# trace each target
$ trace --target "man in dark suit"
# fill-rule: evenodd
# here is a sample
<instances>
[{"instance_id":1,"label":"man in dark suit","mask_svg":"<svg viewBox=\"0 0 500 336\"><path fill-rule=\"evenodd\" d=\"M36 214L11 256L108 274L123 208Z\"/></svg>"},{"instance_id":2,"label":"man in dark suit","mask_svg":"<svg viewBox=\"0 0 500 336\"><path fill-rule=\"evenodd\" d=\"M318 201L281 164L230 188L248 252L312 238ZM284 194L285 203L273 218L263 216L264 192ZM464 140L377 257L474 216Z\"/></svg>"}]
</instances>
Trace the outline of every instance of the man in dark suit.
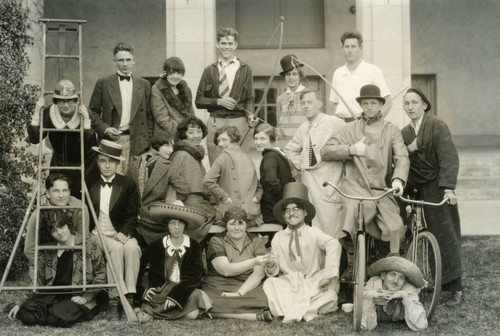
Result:
<instances>
[{"instance_id":1,"label":"man in dark suit","mask_svg":"<svg viewBox=\"0 0 500 336\"><path fill-rule=\"evenodd\" d=\"M93 207L97 216L97 224L92 219L90 227L92 234L98 235L97 225L103 235L104 242L107 246L119 285L130 303L133 304L133 297L136 292L136 285L140 264L141 250L138 243L139 235L136 230L139 205L139 198L136 185L131 178L116 173L119 164L123 159L121 145L108 140L102 140L99 147L92 147L98 153L97 164L101 173L101 180L90 187L90 194ZM118 313L118 300L110 300L110 308L107 316L112 320ZM108 275L108 282L112 283L113 279L108 259L107 267ZM114 289L110 291L110 298L116 298L118 292ZM102 250L103 247L99 239L99 244Z\"/></svg>"},{"instance_id":2,"label":"man in dark suit","mask_svg":"<svg viewBox=\"0 0 500 336\"><path fill-rule=\"evenodd\" d=\"M114 49L114 61L117 69L117 73L100 79L96 82L89 105L91 111L92 127L96 132L100 140L105 139L120 143L123 147L123 155L125 159L119 168L117 173L126 174L131 156L137 156L149 149L149 142L153 128L153 117L150 107L150 82L131 74L135 63L134 49L126 43L118 43Z\"/></svg>"}]
</instances>

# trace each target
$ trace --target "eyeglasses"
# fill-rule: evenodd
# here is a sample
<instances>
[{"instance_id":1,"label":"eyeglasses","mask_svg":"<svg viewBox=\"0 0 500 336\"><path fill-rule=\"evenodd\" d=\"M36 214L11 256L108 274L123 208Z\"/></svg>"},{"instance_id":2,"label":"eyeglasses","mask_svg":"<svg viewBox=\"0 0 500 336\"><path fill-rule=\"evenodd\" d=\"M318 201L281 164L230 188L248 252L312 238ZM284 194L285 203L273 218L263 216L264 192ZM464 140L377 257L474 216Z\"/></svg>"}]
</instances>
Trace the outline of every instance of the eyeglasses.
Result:
<instances>
[{"instance_id":1,"label":"eyeglasses","mask_svg":"<svg viewBox=\"0 0 500 336\"><path fill-rule=\"evenodd\" d=\"M64 105L66 104L71 106L77 103L76 102L75 100L58 100L56 104L59 105Z\"/></svg>"},{"instance_id":2,"label":"eyeglasses","mask_svg":"<svg viewBox=\"0 0 500 336\"><path fill-rule=\"evenodd\" d=\"M286 215L290 215L293 211L293 214L297 214L301 209L302 211L302 208L296 206L296 207L291 208L287 208L284 210L284 214Z\"/></svg>"}]
</instances>

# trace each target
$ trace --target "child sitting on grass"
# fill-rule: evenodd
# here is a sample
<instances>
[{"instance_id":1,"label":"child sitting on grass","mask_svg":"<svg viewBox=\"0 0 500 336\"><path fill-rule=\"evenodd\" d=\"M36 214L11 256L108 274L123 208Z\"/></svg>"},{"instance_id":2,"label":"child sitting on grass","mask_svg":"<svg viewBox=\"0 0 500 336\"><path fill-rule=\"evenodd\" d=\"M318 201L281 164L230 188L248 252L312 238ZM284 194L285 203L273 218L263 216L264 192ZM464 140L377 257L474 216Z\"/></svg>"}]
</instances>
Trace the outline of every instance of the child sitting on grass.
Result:
<instances>
[{"instance_id":1,"label":"child sitting on grass","mask_svg":"<svg viewBox=\"0 0 500 336\"><path fill-rule=\"evenodd\" d=\"M405 320L409 328L415 331L425 330L428 325L425 311L422 305L419 301L419 290L427 284L420 270L415 264L401 257L394 256L381 259L371 265L368 270L368 275L372 276L365 285L363 311L361 326L362 330L374 330L378 321L398 321Z\"/></svg>"}]
</instances>

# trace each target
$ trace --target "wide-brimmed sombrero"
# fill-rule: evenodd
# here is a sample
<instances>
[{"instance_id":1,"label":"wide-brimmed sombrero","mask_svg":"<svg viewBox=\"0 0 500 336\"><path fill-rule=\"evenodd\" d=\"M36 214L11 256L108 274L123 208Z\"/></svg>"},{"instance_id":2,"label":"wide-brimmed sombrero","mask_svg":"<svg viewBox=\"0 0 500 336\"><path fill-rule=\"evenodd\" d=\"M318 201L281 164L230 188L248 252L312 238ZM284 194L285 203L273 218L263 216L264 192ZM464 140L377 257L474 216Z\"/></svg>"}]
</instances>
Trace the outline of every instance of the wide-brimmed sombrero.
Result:
<instances>
[{"instance_id":1,"label":"wide-brimmed sombrero","mask_svg":"<svg viewBox=\"0 0 500 336\"><path fill-rule=\"evenodd\" d=\"M307 187L303 184L299 182L288 182L284 187L283 195L283 199L275 204L273 208L273 213L276 219L282 223L286 224L282 214L285 206L291 203L294 203L300 205L307 211L307 215L305 219L306 224L310 224L312 220L315 216L316 211L314 205L309 201L308 196L308 191Z\"/></svg>"},{"instance_id":2,"label":"wide-brimmed sombrero","mask_svg":"<svg viewBox=\"0 0 500 336\"><path fill-rule=\"evenodd\" d=\"M375 276L379 275L383 272L394 271L401 273L405 276L408 281L418 288L422 288L427 284L420 269L412 262L404 258L396 256L392 256L381 259L373 263L368 269L368 276Z\"/></svg>"},{"instance_id":3,"label":"wide-brimmed sombrero","mask_svg":"<svg viewBox=\"0 0 500 336\"><path fill-rule=\"evenodd\" d=\"M171 219L178 219L183 221L186 223L186 227L198 227L207 220L205 214L197 210L186 207L181 201L177 200L171 204L161 203L163 202L152 203L149 207L150 215L158 222L163 223L167 223Z\"/></svg>"}]
</instances>

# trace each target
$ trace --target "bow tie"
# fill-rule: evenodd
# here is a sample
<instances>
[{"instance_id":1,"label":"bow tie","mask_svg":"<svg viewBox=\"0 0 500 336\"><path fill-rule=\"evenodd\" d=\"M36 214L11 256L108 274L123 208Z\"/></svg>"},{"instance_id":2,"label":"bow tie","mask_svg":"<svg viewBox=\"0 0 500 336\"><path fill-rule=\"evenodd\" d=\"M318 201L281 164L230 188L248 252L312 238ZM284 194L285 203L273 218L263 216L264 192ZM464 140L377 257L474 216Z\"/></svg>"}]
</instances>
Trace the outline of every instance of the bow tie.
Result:
<instances>
[{"instance_id":1,"label":"bow tie","mask_svg":"<svg viewBox=\"0 0 500 336\"><path fill-rule=\"evenodd\" d=\"M130 81L131 77L132 76L126 76L118 75L120 80L121 81L125 80Z\"/></svg>"},{"instance_id":2,"label":"bow tie","mask_svg":"<svg viewBox=\"0 0 500 336\"><path fill-rule=\"evenodd\" d=\"M103 187L107 186L111 188L113 186L113 182L111 181L109 182L107 181L102 180L100 181L101 187Z\"/></svg>"}]
</instances>

